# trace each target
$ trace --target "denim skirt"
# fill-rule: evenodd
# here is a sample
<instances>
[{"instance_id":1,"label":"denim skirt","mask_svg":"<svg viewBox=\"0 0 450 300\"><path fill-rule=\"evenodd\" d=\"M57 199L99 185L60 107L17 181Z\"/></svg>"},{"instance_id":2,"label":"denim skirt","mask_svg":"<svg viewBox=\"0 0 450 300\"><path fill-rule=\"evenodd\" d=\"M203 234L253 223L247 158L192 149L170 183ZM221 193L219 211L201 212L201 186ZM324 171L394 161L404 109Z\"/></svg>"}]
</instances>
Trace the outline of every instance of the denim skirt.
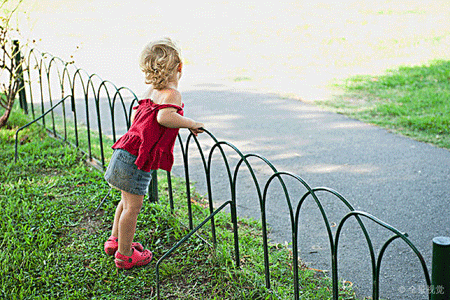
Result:
<instances>
[{"instance_id":1,"label":"denim skirt","mask_svg":"<svg viewBox=\"0 0 450 300\"><path fill-rule=\"evenodd\" d=\"M135 163L137 157L122 149L115 149L112 156L104 176L105 180L113 187L135 195L143 195L147 194L149 185L151 180L151 172L146 172L138 169Z\"/></svg>"}]
</instances>

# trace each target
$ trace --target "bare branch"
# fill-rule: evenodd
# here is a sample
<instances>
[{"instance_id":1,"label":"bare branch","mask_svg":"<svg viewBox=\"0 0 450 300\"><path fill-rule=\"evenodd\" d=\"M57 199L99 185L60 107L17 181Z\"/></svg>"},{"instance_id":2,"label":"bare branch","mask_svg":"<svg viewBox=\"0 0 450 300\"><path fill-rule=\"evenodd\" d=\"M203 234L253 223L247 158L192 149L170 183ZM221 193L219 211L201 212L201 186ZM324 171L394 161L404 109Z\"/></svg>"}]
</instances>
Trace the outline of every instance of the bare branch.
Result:
<instances>
[{"instance_id":1,"label":"bare branch","mask_svg":"<svg viewBox=\"0 0 450 300\"><path fill-rule=\"evenodd\" d=\"M4 94L0 94L0 106L1 106L5 109L7 109L7 99L5 95Z\"/></svg>"}]
</instances>

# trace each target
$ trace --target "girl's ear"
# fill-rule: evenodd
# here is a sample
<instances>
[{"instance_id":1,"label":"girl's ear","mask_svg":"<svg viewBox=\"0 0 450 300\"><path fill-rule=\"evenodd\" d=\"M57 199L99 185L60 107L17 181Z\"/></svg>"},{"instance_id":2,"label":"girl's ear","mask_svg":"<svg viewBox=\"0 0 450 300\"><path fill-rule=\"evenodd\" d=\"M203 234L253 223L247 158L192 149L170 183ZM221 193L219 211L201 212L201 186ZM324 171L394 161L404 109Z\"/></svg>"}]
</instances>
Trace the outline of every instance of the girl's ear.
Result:
<instances>
[{"instance_id":1,"label":"girl's ear","mask_svg":"<svg viewBox=\"0 0 450 300\"><path fill-rule=\"evenodd\" d=\"M178 72L182 72L183 64L181 63L179 63L177 70Z\"/></svg>"}]
</instances>

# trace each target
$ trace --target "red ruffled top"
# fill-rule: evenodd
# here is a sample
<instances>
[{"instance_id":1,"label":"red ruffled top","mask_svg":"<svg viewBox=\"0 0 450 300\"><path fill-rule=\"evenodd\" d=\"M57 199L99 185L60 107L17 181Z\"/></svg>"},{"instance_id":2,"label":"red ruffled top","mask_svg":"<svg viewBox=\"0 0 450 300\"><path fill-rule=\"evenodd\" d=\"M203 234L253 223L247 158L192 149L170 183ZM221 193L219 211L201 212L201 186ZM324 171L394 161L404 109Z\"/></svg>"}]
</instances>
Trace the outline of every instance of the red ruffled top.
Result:
<instances>
[{"instance_id":1,"label":"red ruffled top","mask_svg":"<svg viewBox=\"0 0 450 300\"><path fill-rule=\"evenodd\" d=\"M157 104L149 99L139 100L139 105L132 109L137 109L134 121L127 133L120 138L116 142L112 147L114 149L122 149L137 157L135 164L141 170L148 172L152 170L162 169L170 172L174 161L173 151L175 142L180 128L170 128L160 125L157 121L157 114L160 109L171 107L176 108L179 114L183 115L183 111L184 103L182 107L170 104Z\"/></svg>"}]
</instances>

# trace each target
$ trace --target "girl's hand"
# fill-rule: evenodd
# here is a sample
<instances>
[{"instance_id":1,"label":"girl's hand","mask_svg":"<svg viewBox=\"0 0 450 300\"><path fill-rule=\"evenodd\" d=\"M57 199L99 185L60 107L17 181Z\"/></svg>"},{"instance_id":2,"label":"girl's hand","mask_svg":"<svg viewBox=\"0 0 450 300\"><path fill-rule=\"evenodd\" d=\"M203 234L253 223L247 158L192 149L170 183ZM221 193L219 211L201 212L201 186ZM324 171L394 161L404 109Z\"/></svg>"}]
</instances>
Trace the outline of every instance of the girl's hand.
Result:
<instances>
[{"instance_id":1,"label":"girl's hand","mask_svg":"<svg viewBox=\"0 0 450 300\"><path fill-rule=\"evenodd\" d=\"M198 136L199 133L203 133L204 131L203 129L204 125L203 123L195 122L195 124L191 127L189 129L191 132L192 133L196 136Z\"/></svg>"}]
</instances>

